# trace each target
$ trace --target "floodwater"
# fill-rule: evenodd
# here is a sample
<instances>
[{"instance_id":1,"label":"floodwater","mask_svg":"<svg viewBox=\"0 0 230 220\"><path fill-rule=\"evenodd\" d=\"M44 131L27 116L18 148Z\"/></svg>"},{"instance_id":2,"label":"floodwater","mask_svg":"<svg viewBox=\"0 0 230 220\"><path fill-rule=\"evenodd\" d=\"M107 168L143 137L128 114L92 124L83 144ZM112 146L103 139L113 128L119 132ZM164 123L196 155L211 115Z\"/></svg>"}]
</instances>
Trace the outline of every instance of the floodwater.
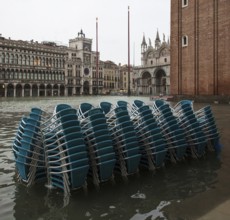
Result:
<instances>
[{"instance_id":1,"label":"floodwater","mask_svg":"<svg viewBox=\"0 0 230 220\"><path fill-rule=\"evenodd\" d=\"M125 100L131 102L135 99L140 99L149 104L151 103L148 97L104 96L96 97L80 97L32 99L0 99L0 118L1 122L0 131L0 219L19 220L87 220L108 219L115 220L119 219L126 220L140 220L167 219L171 220L210 219L230 219L230 152L229 148L230 138L230 105L212 105L212 109L219 129L221 133L221 142L223 146L222 153L217 156L214 152L210 152L204 157L200 159L190 159L174 164L167 164L166 166L155 171L142 170L137 174L129 176L127 180L122 179L119 175L116 175L114 180L101 184L99 190L89 184L87 189L82 189L72 192L70 198L64 198L61 191L48 189L44 183L34 185L28 188L17 181L15 175L15 166L14 159L11 147L18 124L22 116L28 114L32 107L39 107L43 110L51 113L56 105L62 103L70 104L71 106L76 107L82 102L87 102L96 105L101 101L108 101L114 103L118 100ZM195 103L194 106L197 110L207 104L201 104Z\"/></svg>"}]
</instances>

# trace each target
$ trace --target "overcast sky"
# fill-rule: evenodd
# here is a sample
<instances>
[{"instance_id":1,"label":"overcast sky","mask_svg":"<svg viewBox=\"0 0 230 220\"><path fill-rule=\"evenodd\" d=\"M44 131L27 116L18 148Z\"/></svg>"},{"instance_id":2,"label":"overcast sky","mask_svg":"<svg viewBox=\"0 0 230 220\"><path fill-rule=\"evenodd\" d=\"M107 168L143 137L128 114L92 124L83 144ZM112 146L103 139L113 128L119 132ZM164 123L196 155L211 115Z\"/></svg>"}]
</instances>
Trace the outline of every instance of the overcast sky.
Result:
<instances>
[{"instance_id":1,"label":"overcast sky","mask_svg":"<svg viewBox=\"0 0 230 220\"><path fill-rule=\"evenodd\" d=\"M0 27L0 33L3 37L10 38L14 40L33 40L38 42L45 41L51 41L60 42L61 44L68 45L69 40L77 37L78 32L82 29L86 37L93 39L93 50L96 50L96 17L98 17L98 45L101 61L110 60L116 63L128 64L128 5L130 8L130 64L141 65L141 57L140 52L142 39L144 33L148 44L150 38L153 45L158 30L162 41L164 32L167 40L170 36L170 0L5 0L1 0Z\"/></svg>"}]
</instances>

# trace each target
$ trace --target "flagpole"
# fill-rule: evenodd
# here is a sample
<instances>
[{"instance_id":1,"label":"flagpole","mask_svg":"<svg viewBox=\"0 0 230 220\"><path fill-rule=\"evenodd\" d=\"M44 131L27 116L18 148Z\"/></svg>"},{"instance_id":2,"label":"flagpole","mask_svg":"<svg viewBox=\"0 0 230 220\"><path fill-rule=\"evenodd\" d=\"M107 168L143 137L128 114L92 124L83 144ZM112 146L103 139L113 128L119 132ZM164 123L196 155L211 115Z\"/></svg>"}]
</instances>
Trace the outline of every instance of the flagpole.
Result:
<instances>
[{"instance_id":1,"label":"flagpole","mask_svg":"<svg viewBox=\"0 0 230 220\"><path fill-rule=\"evenodd\" d=\"M99 90L99 86L98 83L99 85L99 81L98 66L99 59L98 54L98 18L96 18L96 73L97 85L97 89L96 93L98 96Z\"/></svg>"},{"instance_id":2,"label":"flagpole","mask_svg":"<svg viewBox=\"0 0 230 220\"><path fill-rule=\"evenodd\" d=\"M128 96L132 95L131 94L130 87L130 13L129 9L130 9L128 5Z\"/></svg>"}]
</instances>

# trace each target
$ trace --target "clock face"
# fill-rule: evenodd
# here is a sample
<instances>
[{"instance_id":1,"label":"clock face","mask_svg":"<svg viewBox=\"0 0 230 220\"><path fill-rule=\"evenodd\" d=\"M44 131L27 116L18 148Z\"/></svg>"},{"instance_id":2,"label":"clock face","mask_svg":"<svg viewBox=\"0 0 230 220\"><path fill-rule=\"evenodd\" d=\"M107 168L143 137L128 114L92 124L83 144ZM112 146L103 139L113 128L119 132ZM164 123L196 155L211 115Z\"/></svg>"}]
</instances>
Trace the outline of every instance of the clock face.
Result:
<instances>
[{"instance_id":1,"label":"clock face","mask_svg":"<svg viewBox=\"0 0 230 220\"><path fill-rule=\"evenodd\" d=\"M84 70L84 74L87 75L89 74L89 68L85 68Z\"/></svg>"}]
</instances>

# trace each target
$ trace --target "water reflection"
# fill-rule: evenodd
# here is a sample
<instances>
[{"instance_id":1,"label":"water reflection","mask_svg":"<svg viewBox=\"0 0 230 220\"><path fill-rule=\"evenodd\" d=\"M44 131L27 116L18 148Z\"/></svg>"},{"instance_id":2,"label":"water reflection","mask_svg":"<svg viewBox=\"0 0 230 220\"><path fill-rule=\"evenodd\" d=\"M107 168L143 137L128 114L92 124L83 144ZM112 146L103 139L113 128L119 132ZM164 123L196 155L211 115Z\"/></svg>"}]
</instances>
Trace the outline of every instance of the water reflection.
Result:
<instances>
[{"instance_id":1,"label":"water reflection","mask_svg":"<svg viewBox=\"0 0 230 220\"><path fill-rule=\"evenodd\" d=\"M188 160L175 164L166 164L166 166L154 172L146 170L140 170L139 174L128 177L127 181L123 180L120 176L115 176L115 181L102 184L99 190L95 189L94 185L89 183L87 190L82 189L71 193L70 197L66 199L60 191L47 189L44 183L37 184L29 188L27 188L15 180L15 168L11 146L19 121L23 115L30 111L32 107L37 106L47 111L52 112L54 107L57 103L68 103L73 106L77 106L85 98L71 99L35 100L19 101L15 100L2 102L0 108L1 125L0 132L0 219L32 219L40 220L53 219L57 220L68 219L109 219L113 220L118 219L143 220L156 219L170 219L165 211L165 207L170 207L174 203L182 203L187 199L211 190L215 188L219 180L218 175L222 165L214 153L210 153L204 158L197 160ZM97 98L89 98L88 102L97 104L101 100L106 100L107 97L99 97ZM109 97L112 103L119 99L128 100L128 97ZM143 101L149 101L147 97ZM130 100L135 99L133 96Z\"/></svg>"},{"instance_id":2,"label":"water reflection","mask_svg":"<svg viewBox=\"0 0 230 220\"><path fill-rule=\"evenodd\" d=\"M69 203L65 207L63 194L59 191L55 190L50 191L41 184L34 186L30 188L26 188L20 184L16 184L14 215L16 219L24 219L28 216L32 219L77 219L93 219L121 219L140 220L150 218L154 219L158 218L167 219L164 215L163 208L170 205L173 202L181 202L189 197L192 197L199 193L209 190L214 187L217 180L217 172L220 167L220 162L216 159L213 154L202 160L190 161L185 161L182 163L174 165L169 165L163 169L158 170L155 172L150 172L146 170L141 170L139 175L130 176L126 183L118 176L115 177L115 183L108 182L102 185L98 192L94 187L90 185L87 192L83 190L74 191L69 199Z\"/></svg>"}]
</instances>

